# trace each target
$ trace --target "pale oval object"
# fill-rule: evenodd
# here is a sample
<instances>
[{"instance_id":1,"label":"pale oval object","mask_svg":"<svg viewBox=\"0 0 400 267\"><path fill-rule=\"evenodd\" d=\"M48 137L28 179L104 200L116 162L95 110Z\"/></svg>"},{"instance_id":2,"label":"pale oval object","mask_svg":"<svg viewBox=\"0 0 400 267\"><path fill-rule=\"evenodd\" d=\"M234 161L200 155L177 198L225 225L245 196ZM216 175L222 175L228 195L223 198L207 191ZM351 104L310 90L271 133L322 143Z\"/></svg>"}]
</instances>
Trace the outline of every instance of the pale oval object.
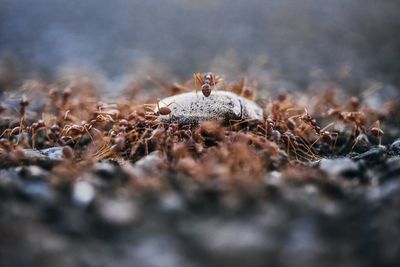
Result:
<instances>
[{"instance_id":1,"label":"pale oval object","mask_svg":"<svg viewBox=\"0 0 400 267\"><path fill-rule=\"evenodd\" d=\"M221 121L226 123L237 120L261 121L263 118L263 110L254 102L245 98L241 97L234 93L226 91L213 91L209 97L205 97L201 92L192 92L176 95L162 99L159 103L159 108L167 106L172 112L168 115L159 115L158 120L162 122L176 122L180 124L196 124L200 122L213 120L216 121ZM158 108L157 106L155 110L157 112Z\"/></svg>"}]
</instances>

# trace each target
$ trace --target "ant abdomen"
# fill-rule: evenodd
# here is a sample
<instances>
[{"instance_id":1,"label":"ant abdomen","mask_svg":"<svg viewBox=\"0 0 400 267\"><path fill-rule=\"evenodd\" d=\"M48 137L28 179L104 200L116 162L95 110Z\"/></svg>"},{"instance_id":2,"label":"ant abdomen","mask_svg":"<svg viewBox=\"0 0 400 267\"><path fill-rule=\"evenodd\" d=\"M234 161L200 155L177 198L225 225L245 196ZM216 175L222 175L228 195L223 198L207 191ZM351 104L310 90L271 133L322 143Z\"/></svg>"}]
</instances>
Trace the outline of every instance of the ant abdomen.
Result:
<instances>
[{"instance_id":1,"label":"ant abdomen","mask_svg":"<svg viewBox=\"0 0 400 267\"><path fill-rule=\"evenodd\" d=\"M211 93L211 86L208 84L203 84L201 87L203 95L206 97L208 97Z\"/></svg>"}]
</instances>

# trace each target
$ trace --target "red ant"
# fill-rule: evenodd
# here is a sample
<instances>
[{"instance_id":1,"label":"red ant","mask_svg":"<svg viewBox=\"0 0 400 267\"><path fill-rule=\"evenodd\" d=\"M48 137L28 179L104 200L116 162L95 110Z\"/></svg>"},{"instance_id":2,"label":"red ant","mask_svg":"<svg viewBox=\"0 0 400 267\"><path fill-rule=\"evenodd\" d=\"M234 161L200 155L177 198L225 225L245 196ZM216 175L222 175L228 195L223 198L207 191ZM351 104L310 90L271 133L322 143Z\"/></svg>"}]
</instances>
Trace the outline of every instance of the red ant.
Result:
<instances>
[{"instance_id":1,"label":"red ant","mask_svg":"<svg viewBox=\"0 0 400 267\"><path fill-rule=\"evenodd\" d=\"M197 94L198 87L198 83L199 85L200 83L202 92L205 97L209 97L211 93L211 88L212 86L215 90L216 85L225 83L221 77L210 72L202 74L198 73L197 73L193 75L194 80L195 84L196 92Z\"/></svg>"},{"instance_id":2,"label":"red ant","mask_svg":"<svg viewBox=\"0 0 400 267\"><path fill-rule=\"evenodd\" d=\"M151 114L146 114L146 118L150 118L149 119L160 116L165 116L170 115L171 117L172 110L168 107L173 104L180 106L182 109L186 110L183 106L179 104L174 101L168 104L163 103L165 104L161 108L159 104L161 100L159 98L156 105L157 108L155 112L153 108L153 112L152 110ZM147 104L144 105L147 106Z\"/></svg>"},{"instance_id":3,"label":"red ant","mask_svg":"<svg viewBox=\"0 0 400 267\"><path fill-rule=\"evenodd\" d=\"M328 125L321 129L317 126L319 128L315 129L319 137L311 144L310 149L321 139L328 143L330 143L332 147L330 148L333 150L335 149L338 136L338 133L336 132L327 131L326 129L327 129L333 126L335 124L333 123L328 124Z\"/></svg>"},{"instance_id":4,"label":"red ant","mask_svg":"<svg viewBox=\"0 0 400 267\"><path fill-rule=\"evenodd\" d=\"M256 92L257 82L253 82L249 85L248 86L248 81L246 77L239 80L239 81L231 85L226 89L233 92L243 97L253 100L256 98Z\"/></svg>"},{"instance_id":5,"label":"red ant","mask_svg":"<svg viewBox=\"0 0 400 267\"><path fill-rule=\"evenodd\" d=\"M383 130L380 127L380 122L378 119L373 125L370 130L370 131L378 140L379 145L381 145L381 139L384 134Z\"/></svg>"}]
</instances>

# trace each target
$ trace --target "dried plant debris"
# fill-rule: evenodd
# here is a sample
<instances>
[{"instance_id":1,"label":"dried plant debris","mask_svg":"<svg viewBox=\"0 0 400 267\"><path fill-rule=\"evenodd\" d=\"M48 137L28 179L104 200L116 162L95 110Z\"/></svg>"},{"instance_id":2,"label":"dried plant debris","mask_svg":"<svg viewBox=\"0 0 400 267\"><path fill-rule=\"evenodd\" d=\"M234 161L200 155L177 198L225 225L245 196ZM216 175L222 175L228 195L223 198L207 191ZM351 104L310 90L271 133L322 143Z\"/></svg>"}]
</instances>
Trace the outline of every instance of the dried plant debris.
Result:
<instances>
[{"instance_id":1,"label":"dried plant debris","mask_svg":"<svg viewBox=\"0 0 400 267\"><path fill-rule=\"evenodd\" d=\"M307 92L294 94L282 93L268 99L256 99L257 83L242 79L229 83L216 74L195 74L193 82L164 86L160 92L133 87L118 98L110 99L100 94L95 83L88 80L60 81L50 84L40 81L27 81L11 95L2 95L0 108L0 212L5 215L0 217L0 266L43 266L43 260L63 266L105 266L109 265L166 266L153 260L161 254L168 258L170 266L265 266L265 262L273 262L275 266L335 266L340 265L363 266L392 266L400 260L398 217L400 185L399 114L398 102L387 102L378 109L370 108L362 97L347 97L340 88L327 87L314 94ZM20 253L27 254L26 261L21 262Z\"/></svg>"}]
</instances>

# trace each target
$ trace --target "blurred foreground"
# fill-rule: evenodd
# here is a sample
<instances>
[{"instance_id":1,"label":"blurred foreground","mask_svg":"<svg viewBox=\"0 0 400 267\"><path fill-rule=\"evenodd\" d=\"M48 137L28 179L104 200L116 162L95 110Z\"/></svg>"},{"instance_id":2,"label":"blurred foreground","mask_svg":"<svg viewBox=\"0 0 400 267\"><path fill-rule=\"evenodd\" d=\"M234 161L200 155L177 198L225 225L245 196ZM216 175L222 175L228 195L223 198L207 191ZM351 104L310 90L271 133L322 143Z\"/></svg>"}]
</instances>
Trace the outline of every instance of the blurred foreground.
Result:
<instances>
[{"instance_id":1,"label":"blurred foreground","mask_svg":"<svg viewBox=\"0 0 400 267\"><path fill-rule=\"evenodd\" d=\"M158 97L193 88L190 82L184 87L162 82L165 86L148 79L127 85L122 96L113 99L103 97L95 79L72 76L50 84L40 80L28 80L11 92L3 94L1 120L0 221L0 266L185 266L305 266L395 266L399 261L399 242L400 172L399 111L396 101L383 101L388 94L397 93L378 85L369 89L368 94L350 98L339 86L331 83L319 85L312 97L310 92L283 92L263 99L261 89L257 101L266 113L262 121L241 121L204 122L197 126L158 122L156 113L147 108L151 102L155 107ZM240 93L245 89L249 98L256 97L255 84L240 81L226 81L225 89Z\"/></svg>"}]
</instances>

